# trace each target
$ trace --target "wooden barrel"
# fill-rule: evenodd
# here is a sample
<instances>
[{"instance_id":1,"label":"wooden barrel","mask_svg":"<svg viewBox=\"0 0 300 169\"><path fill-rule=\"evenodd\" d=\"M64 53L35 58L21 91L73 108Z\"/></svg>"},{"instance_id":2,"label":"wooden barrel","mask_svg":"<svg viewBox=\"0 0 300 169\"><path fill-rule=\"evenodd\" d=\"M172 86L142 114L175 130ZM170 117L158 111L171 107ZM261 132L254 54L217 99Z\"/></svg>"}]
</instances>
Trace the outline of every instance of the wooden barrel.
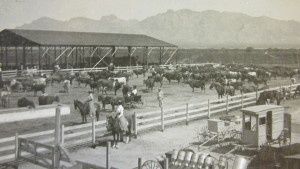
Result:
<instances>
[{"instance_id":1,"label":"wooden barrel","mask_svg":"<svg viewBox=\"0 0 300 169\"><path fill-rule=\"evenodd\" d=\"M202 167L204 164L205 159L207 155L208 154L200 154L198 159L197 166L198 168L202 168Z\"/></svg>"},{"instance_id":2,"label":"wooden barrel","mask_svg":"<svg viewBox=\"0 0 300 169\"><path fill-rule=\"evenodd\" d=\"M204 163L204 167L206 168L210 168L214 165L214 161L213 157L209 156L208 155L205 159Z\"/></svg>"},{"instance_id":3,"label":"wooden barrel","mask_svg":"<svg viewBox=\"0 0 300 169\"><path fill-rule=\"evenodd\" d=\"M189 164L191 160L193 153L194 152L188 151L185 156L184 160L183 165L187 167Z\"/></svg>"},{"instance_id":4,"label":"wooden barrel","mask_svg":"<svg viewBox=\"0 0 300 169\"><path fill-rule=\"evenodd\" d=\"M177 164L178 166L182 166L182 164L184 160L186 153L186 152L182 150L180 151L179 151L177 159Z\"/></svg>"},{"instance_id":5,"label":"wooden barrel","mask_svg":"<svg viewBox=\"0 0 300 169\"><path fill-rule=\"evenodd\" d=\"M174 149L171 156L171 164L174 165L175 165L175 161L176 162L179 151Z\"/></svg>"},{"instance_id":6,"label":"wooden barrel","mask_svg":"<svg viewBox=\"0 0 300 169\"><path fill-rule=\"evenodd\" d=\"M193 153L193 154L190 161L189 167L194 168L196 168L196 165L198 161L199 155L198 153Z\"/></svg>"},{"instance_id":7,"label":"wooden barrel","mask_svg":"<svg viewBox=\"0 0 300 169\"><path fill-rule=\"evenodd\" d=\"M227 159L225 156L220 156L219 158L218 165L219 169L224 169L228 168L228 164Z\"/></svg>"}]
</instances>

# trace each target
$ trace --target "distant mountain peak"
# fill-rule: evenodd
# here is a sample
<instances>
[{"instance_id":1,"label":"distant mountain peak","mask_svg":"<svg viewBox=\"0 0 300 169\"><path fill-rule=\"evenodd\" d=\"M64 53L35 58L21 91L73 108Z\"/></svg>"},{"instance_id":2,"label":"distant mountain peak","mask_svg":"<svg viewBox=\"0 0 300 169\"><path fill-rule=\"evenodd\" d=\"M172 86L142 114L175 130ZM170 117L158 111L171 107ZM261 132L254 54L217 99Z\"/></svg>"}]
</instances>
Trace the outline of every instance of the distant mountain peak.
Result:
<instances>
[{"instance_id":1,"label":"distant mountain peak","mask_svg":"<svg viewBox=\"0 0 300 169\"><path fill-rule=\"evenodd\" d=\"M225 11L223 12L211 10L199 11L194 11L187 9L171 10L152 16L140 21L136 20L123 20L114 15L103 16L100 20L95 20L87 18L81 17L72 18L67 21L60 21L47 17L40 18L34 21L29 24L25 24L16 28L21 29L55 30L68 31L101 32L114 33L144 34L153 37L184 47L217 48L244 48L250 46L256 48L268 48L279 47L289 48L296 47L300 42L300 23L295 21L290 21L278 20L264 16L258 17L254 17L241 13L229 12Z\"/></svg>"}]
</instances>

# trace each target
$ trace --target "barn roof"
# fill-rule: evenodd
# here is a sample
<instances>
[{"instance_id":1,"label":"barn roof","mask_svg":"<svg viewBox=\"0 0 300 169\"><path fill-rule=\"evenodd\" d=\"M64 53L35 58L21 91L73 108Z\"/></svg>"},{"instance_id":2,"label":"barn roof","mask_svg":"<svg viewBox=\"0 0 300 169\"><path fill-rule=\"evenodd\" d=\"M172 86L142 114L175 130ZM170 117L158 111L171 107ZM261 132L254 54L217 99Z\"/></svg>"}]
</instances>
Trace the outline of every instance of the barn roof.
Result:
<instances>
[{"instance_id":1,"label":"barn roof","mask_svg":"<svg viewBox=\"0 0 300 169\"><path fill-rule=\"evenodd\" d=\"M0 32L0 45L5 46L94 46L109 47L113 46L118 47L129 47L127 46L136 47L177 47L177 46L154 38L146 35L136 34L127 34L107 33L85 32L77 32L57 31L35 30L8 29L7 29Z\"/></svg>"},{"instance_id":2,"label":"barn roof","mask_svg":"<svg viewBox=\"0 0 300 169\"><path fill-rule=\"evenodd\" d=\"M262 113L266 113L266 111L274 109L281 109L285 108L283 106L275 105L259 105L257 106L253 106L245 108L240 111L245 112L251 112L257 114Z\"/></svg>"}]
</instances>

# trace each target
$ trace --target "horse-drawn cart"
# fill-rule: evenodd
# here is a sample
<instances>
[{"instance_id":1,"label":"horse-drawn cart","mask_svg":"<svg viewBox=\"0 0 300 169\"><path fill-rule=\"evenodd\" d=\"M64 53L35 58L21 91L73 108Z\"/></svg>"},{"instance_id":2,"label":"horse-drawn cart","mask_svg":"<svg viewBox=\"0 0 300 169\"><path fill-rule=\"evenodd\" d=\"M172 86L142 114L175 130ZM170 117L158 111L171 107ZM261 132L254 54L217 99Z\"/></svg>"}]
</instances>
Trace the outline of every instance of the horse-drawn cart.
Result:
<instances>
[{"instance_id":1,"label":"horse-drawn cart","mask_svg":"<svg viewBox=\"0 0 300 169\"><path fill-rule=\"evenodd\" d=\"M208 126L203 127L198 133L199 147L200 150L204 145L210 145L216 144L220 146L220 147L225 146L232 142L240 139L241 137L241 126L242 128L241 122L241 118L240 118L236 116L236 117L231 118L231 120L211 119L208 120Z\"/></svg>"},{"instance_id":2,"label":"horse-drawn cart","mask_svg":"<svg viewBox=\"0 0 300 169\"><path fill-rule=\"evenodd\" d=\"M132 95L129 97L125 97L125 103L124 108L134 108L138 107L139 104L139 106L143 105L143 101L142 100L141 95Z\"/></svg>"}]
</instances>

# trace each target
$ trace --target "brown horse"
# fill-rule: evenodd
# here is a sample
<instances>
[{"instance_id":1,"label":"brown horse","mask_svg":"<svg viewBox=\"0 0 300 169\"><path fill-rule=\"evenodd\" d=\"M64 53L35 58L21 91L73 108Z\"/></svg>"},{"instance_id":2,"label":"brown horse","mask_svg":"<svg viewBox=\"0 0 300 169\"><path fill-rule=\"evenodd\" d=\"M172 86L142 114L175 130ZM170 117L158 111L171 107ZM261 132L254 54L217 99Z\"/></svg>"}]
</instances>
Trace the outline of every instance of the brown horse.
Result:
<instances>
[{"instance_id":1,"label":"brown horse","mask_svg":"<svg viewBox=\"0 0 300 169\"><path fill-rule=\"evenodd\" d=\"M211 86L210 84L210 89L211 89L215 88L218 94L218 99L222 98L224 96L225 92L225 90L223 86L218 82L212 82Z\"/></svg>"},{"instance_id":2,"label":"brown horse","mask_svg":"<svg viewBox=\"0 0 300 169\"><path fill-rule=\"evenodd\" d=\"M281 94L276 90L272 90L268 91L264 91L261 93L260 94L257 100L256 105L260 105L267 104L268 102L268 98L270 101L270 103L272 103L276 100L277 101L277 105L280 105L280 102L282 98L281 99Z\"/></svg>"},{"instance_id":3,"label":"brown horse","mask_svg":"<svg viewBox=\"0 0 300 169\"><path fill-rule=\"evenodd\" d=\"M114 147L119 148L118 143L120 140L121 134L122 136L125 131L126 138L127 137L129 136L129 140L126 140L126 142L127 144L130 140L131 142L131 119L126 117L126 119L128 123L127 130L122 130L120 126L120 122L118 116L117 118L117 114L116 117L108 116L107 117L107 122L106 124L107 130L112 132L113 138L113 143L112 147Z\"/></svg>"},{"instance_id":4,"label":"brown horse","mask_svg":"<svg viewBox=\"0 0 300 169\"><path fill-rule=\"evenodd\" d=\"M88 113L89 115L89 107L88 102L83 103L78 100L74 100L74 104L75 110L78 108L81 114L82 118L82 123L86 123L87 122L87 118L86 117ZM100 105L98 103L94 103L96 108L96 116L98 122L99 119L100 109Z\"/></svg>"}]
</instances>

